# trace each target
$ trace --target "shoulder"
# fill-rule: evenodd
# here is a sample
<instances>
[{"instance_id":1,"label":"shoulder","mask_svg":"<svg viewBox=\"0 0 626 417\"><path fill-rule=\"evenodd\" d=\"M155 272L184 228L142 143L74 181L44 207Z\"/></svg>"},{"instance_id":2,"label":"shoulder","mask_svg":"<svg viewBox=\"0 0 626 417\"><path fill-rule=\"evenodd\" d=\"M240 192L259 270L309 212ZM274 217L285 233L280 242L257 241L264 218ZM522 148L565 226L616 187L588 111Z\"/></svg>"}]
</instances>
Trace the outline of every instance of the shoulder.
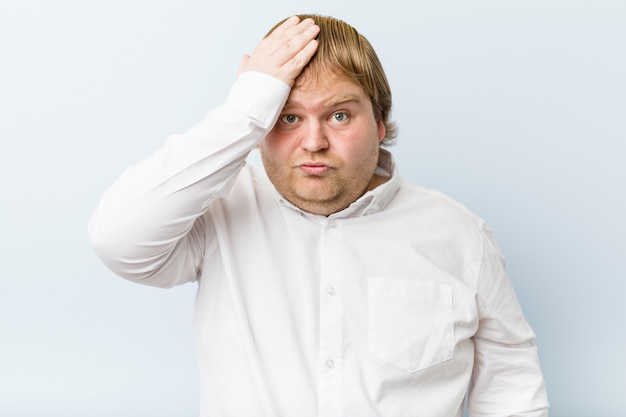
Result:
<instances>
[{"instance_id":1,"label":"shoulder","mask_svg":"<svg viewBox=\"0 0 626 417\"><path fill-rule=\"evenodd\" d=\"M463 204L447 194L440 190L423 186L403 179L401 179L398 191L392 203L399 207L406 209L417 210L423 215L427 215L442 220L454 220L464 222L475 225L482 228L484 220L471 211Z\"/></svg>"},{"instance_id":2,"label":"shoulder","mask_svg":"<svg viewBox=\"0 0 626 417\"><path fill-rule=\"evenodd\" d=\"M481 253L485 242L493 240L491 231L483 218L474 213L463 204L440 190L419 185L403 179L398 190L388 207L390 217L403 218L403 226L405 230L424 234L454 247L463 252L475 252L476 257Z\"/></svg>"}]
</instances>

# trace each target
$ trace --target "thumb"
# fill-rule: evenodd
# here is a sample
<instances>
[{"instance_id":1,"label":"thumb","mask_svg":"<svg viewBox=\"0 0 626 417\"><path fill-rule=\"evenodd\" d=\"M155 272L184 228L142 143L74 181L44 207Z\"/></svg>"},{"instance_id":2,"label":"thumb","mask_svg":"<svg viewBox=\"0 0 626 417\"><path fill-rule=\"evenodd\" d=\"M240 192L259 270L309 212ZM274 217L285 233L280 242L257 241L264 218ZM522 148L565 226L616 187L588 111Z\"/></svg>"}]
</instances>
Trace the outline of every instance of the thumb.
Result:
<instances>
[{"instance_id":1,"label":"thumb","mask_svg":"<svg viewBox=\"0 0 626 417\"><path fill-rule=\"evenodd\" d=\"M246 54L244 54L241 61L237 72L237 76L238 76L247 69L247 64L250 58L250 55Z\"/></svg>"}]
</instances>

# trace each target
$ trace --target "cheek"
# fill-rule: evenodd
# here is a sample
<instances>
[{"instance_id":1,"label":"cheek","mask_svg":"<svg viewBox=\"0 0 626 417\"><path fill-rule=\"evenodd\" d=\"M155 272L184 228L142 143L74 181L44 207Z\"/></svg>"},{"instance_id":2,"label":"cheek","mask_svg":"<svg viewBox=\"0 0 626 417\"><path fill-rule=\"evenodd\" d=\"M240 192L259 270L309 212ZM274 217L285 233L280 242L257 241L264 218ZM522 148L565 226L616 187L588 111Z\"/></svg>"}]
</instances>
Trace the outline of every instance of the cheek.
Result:
<instances>
[{"instance_id":1,"label":"cheek","mask_svg":"<svg viewBox=\"0 0 626 417\"><path fill-rule=\"evenodd\" d=\"M288 157L289 153L288 148L288 141L285 140L285 138L278 137L270 133L270 134L263 139L259 145L260 150L263 158L269 161L279 161L284 159Z\"/></svg>"},{"instance_id":2,"label":"cheek","mask_svg":"<svg viewBox=\"0 0 626 417\"><path fill-rule=\"evenodd\" d=\"M270 152L271 153L276 146L277 140L277 138L275 134L271 131L257 146L257 147L261 148L262 151L266 153Z\"/></svg>"}]
</instances>

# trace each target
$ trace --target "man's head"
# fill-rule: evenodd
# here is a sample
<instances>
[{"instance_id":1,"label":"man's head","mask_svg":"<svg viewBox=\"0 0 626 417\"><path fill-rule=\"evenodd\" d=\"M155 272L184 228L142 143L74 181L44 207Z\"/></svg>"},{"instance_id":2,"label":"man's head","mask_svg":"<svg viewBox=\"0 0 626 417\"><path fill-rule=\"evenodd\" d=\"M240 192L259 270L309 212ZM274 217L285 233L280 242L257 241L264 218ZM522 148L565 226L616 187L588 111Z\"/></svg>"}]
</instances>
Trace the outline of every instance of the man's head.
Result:
<instances>
[{"instance_id":1,"label":"man's head","mask_svg":"<svg viewBox=\"0 0 626 417\"><path fill-rule=\"evenodd\" d=\"M336 18L309 14L299 15L301 21L310 17L321 29L317 37L318 45L317 51L297 79L294 88L298 88L314 80L322 74L326 75L330 73L336 75L338 79L345 79L360 85L371 100L376 119L383 122L386 132L382 145L392 145L397 134L395 123L391 120L392 96L390 87L381 63L375 51L369 41L350 25ZM284 20L270 30L269 34L281 24Z\"/></svg>"},{"instance_id":2,"label":"man's head","mask_svg":"<svg viewBox=\"0 0 626 417\"><path fill-rule=\"evenodd\" d=\"M315 55L306 54L308 64L291 78L287 77L294 85L275 126L259 145L264 166L269 178L281 195L298 207L310 213L328 215L343 210L368 191L385 182L387 178L376 174L381 143L395 134L389 119L391 97L388 85L379 62L368 42L348 25L335 19L312 16L320 31ZM284 61L283 57L297 55L297 48L305 44L309 38L305 33L308 29L298 28L294 20L290 20L268 35L269 41L262 44L262 52L270 52L266 60ZM313 23L306 16L301 16L302 25L309 28Z\"/></svg>"}]
</instances>

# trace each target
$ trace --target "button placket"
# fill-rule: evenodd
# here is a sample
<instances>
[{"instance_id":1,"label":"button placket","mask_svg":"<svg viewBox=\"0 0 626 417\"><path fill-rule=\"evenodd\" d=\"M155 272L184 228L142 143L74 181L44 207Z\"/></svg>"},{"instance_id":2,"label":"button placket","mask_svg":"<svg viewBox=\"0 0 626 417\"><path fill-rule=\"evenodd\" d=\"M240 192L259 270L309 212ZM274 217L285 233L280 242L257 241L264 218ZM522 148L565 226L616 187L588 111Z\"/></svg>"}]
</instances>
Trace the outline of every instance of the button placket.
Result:
<instances>
[{"instance_id":1,"label":"button placket","mask_svg":"<svg viewBox=\"0 0 626 417\"><path fill-rule=\"evenodd\" d=\"M340 296L341 280L343 274L342 245L342 231L339 222L333 219L327 219L323 227L321 240L320 297L319 360L319 381L318 388L320 416L335 416L341 414L342 394L342 375L341 371L342 353L342 297Z\"/></svg>"}]
</instances>

